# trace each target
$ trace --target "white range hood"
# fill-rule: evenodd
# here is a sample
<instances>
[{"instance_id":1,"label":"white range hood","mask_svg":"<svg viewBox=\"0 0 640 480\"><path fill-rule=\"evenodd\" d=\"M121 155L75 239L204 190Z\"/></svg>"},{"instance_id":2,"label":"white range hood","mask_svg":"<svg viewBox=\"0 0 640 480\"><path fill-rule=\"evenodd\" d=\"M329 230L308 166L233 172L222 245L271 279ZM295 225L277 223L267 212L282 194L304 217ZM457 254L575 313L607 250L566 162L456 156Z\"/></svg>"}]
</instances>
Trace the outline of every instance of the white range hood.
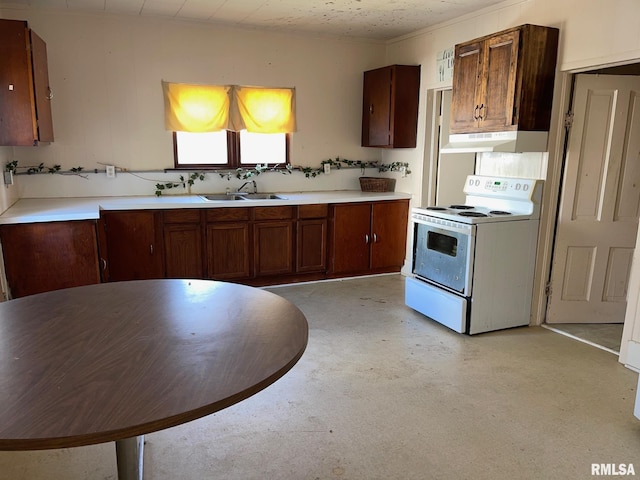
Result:
<instances>
[{"instance_id":1,"label":"white range hood","mask_svg":"<svg viewBox=\"0 0 640 480\"><path fill-rule=\"evenodd\" d=\"M548 132L528 131L509 131L505 132L494 132L459 134L453 134L449 135L449 143L441 148L441 153L493 152L507 152L511 153L532 152L546 152L547 148Z\"/></svg>"}]
</instances>

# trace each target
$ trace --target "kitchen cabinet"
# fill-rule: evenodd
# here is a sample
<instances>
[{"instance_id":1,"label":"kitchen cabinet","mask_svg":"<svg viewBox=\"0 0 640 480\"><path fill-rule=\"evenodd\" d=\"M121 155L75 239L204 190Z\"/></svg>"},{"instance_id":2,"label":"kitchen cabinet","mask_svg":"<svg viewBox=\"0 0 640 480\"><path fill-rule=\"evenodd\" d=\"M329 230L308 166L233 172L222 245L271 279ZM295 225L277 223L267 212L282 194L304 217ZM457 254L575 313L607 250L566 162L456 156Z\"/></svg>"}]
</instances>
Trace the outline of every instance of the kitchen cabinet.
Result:
<instances>
[{"instance_id":1,"label":"kitchen cabinet","mask_svg":"<svg viewBox=\"0 0 640 480\"><path fill-rule=\"evenodd\" d=\"M199 209L172 209L163 212L164 264L166 278L189 278L200 279L204 278L203 247L202 249L203 239L201 216L203 212Z\"/></svg>"},{"instance_id":2,"label":"kitchen cabinet","mask_svg":"<svg viewBox=\"0 0 640 480\"><path fill-rule=\"evenodd\" d=\"M400 270L404 262L408 217L408 200L366 203L337 204L332 206L331 221L331 274L360 273L380 273Z\"/></svg>"},{"instance_id":3,"label":"kitchen cabinet","mask_svg":"<svg viewBox=\"0 0 640 480\"><path fill-rule=\"evenodd\" d=\"M520 130L525 131L549 131L558 42L558 29L527 24L456 45L453 78L452 102L450 120L450 134Z\"/></svg>"},{"instance_id":4,"label":"kitchen cabinet","mask_svg":"<svg viewBox=\"0 0 640 480\"><path fill-rule=\"evenodd\" d=\"M5 271L10 299L65 288L100 283L101 279L99 266L96 221L84 220L82 221L70 221L5 225L0 226L0 240L2 244Z\"/></svg>"},{"instance_id":5,"label":"kitchen cabinet","mask_svg":"<svg viewBox=\"0 0 640 480\"><path fill-rule=\"evenodd\" d=\"M396 148L415 148L416 144L420 75L420 66L406 65L393 65L364 72L363 94L362 131L362 146L367 147Z\"/></svg>"},{"instance_id":6,"label":"kitchen cabinet","mask_svg":"<svg viewBox=\"0 0 640 480\"><path fill-rule=\"evenodd\" d=\"M29 29L26 21L9 20L1 19L0 24L0 146L31 146L43 142L53 142L53 130L51 110L52 93L49 84L46 44L37 34Z\"/></svg>"},{"instance_id":7,"label":"kitchen cabinet","mask_svg":"<svg viewBox=\"0 0 640 480\"><path fill-rule=\"evenodd\" d=\"M294 255L293 250L293 214L295 207L291 206L275 206L273 207L254 207L253 211L254 217L253 234L254 272L256 277L293 274Z\"/></svg>"},{"instance_id":8,"label":"kitchen cabinet","mask_svg":"<svg viewBox=\"0 0 640 480\"><path fill-rule=\"evenodd\" d=\"M322 272L326 271L327 265L327 226L328 204L311 204L298 206L298 213L296 227L296 273Z\"/></svg>"},{"instance_id":9,"label":"kitchen cabinet","mask_svg":"<svg viewBox=\"0 0 640 480\"><path fill-rule=\"evenodd\" d=\"M132 210L130 211L109 211L101 213L101 224L105 231L104 240L105 244L101 251L105 253L104 257L106 261L108 270L107 281L119 281L164 278L162 213L152 210Z\"/></svg>"},{"instance_id":10,"label":"kitchen cabinet","mask_svg":"<svg viewBox=\"0 0 640 480\"><path fill-rule=\"evenodd\" d=\"M210 279L223 280L240 280L249 278L251 274L251 256L250 229L251 209L247 207L240 207L236 208L219 208L207 209L205 213L205 250L207 270L206 277Z\"/></svg>"}]
</instances>

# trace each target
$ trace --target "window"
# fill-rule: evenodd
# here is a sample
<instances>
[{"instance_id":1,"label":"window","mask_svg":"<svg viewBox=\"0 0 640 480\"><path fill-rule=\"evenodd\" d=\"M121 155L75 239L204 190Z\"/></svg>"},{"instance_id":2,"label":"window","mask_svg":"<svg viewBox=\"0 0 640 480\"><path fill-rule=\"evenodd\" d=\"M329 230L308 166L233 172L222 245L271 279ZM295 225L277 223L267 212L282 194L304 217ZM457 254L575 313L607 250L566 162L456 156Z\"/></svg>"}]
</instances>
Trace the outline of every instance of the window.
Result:
<instances>
[{"instance_id":1,"label":"window","mask_svg":"<svg viewBox=\"0 0 640 480\"><path fill-rule=\"evenodd\" d=\"M263 164L273 165L277 164L284 165L289 164L289 135L285 133L275 133L271 134L253 133L243 130L239 132L223 130L218 132L197 133L179 132L174 132L174 164L177 169L226 169Z\"/></svg>"}]
</instances>

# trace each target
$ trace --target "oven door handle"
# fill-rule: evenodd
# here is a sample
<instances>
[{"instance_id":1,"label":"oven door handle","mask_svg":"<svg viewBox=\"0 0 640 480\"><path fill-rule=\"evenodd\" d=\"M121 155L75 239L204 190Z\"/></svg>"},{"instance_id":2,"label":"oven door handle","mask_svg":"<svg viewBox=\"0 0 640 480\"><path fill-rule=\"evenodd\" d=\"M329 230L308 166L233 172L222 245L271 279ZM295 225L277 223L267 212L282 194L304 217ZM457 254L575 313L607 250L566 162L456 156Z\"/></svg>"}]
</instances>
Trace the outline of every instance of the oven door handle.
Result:
<instances>
[{"instance_id":1,"label":"oven door handle","mask_svg":"<svg viewBox=\"0 0 640 480\"><path fill-rule=\"evenodd\" d=\"M440 225L429 222L422 221L418 221L415 223L425 224L429 229L429 231L433 231L437 233L440 233L445 235L450 234L453 232L471 236L475 235L475 229L474 225L469 228L458 227L453 225L444 227Z\"/></svg>"}]
</instances>

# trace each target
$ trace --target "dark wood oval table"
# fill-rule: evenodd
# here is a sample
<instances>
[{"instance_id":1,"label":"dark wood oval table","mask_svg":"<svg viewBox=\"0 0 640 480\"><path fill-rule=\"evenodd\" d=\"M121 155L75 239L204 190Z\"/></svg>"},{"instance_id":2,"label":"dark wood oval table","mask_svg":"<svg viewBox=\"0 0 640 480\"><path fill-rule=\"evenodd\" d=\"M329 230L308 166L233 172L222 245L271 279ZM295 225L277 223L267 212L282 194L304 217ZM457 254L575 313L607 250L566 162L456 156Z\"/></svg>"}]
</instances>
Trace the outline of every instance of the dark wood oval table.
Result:
<instances>
[{"instance_id":1,"label":"dark wood oval table","mask_svg":"<svg viewBox=\"0 0 640 480\"><path fill-rule=\"evenodd\" d=\"M262 390L288 372L301 357L307 345L308 327L305 317L296 306L275 294L251 287L215 281L174 279L104 283L49 292L0 303L0 450L32 450L66 448L115 441L119 480L142 479L143 435L194 420L232 405Z\"/></svg>"}]
</instances>

